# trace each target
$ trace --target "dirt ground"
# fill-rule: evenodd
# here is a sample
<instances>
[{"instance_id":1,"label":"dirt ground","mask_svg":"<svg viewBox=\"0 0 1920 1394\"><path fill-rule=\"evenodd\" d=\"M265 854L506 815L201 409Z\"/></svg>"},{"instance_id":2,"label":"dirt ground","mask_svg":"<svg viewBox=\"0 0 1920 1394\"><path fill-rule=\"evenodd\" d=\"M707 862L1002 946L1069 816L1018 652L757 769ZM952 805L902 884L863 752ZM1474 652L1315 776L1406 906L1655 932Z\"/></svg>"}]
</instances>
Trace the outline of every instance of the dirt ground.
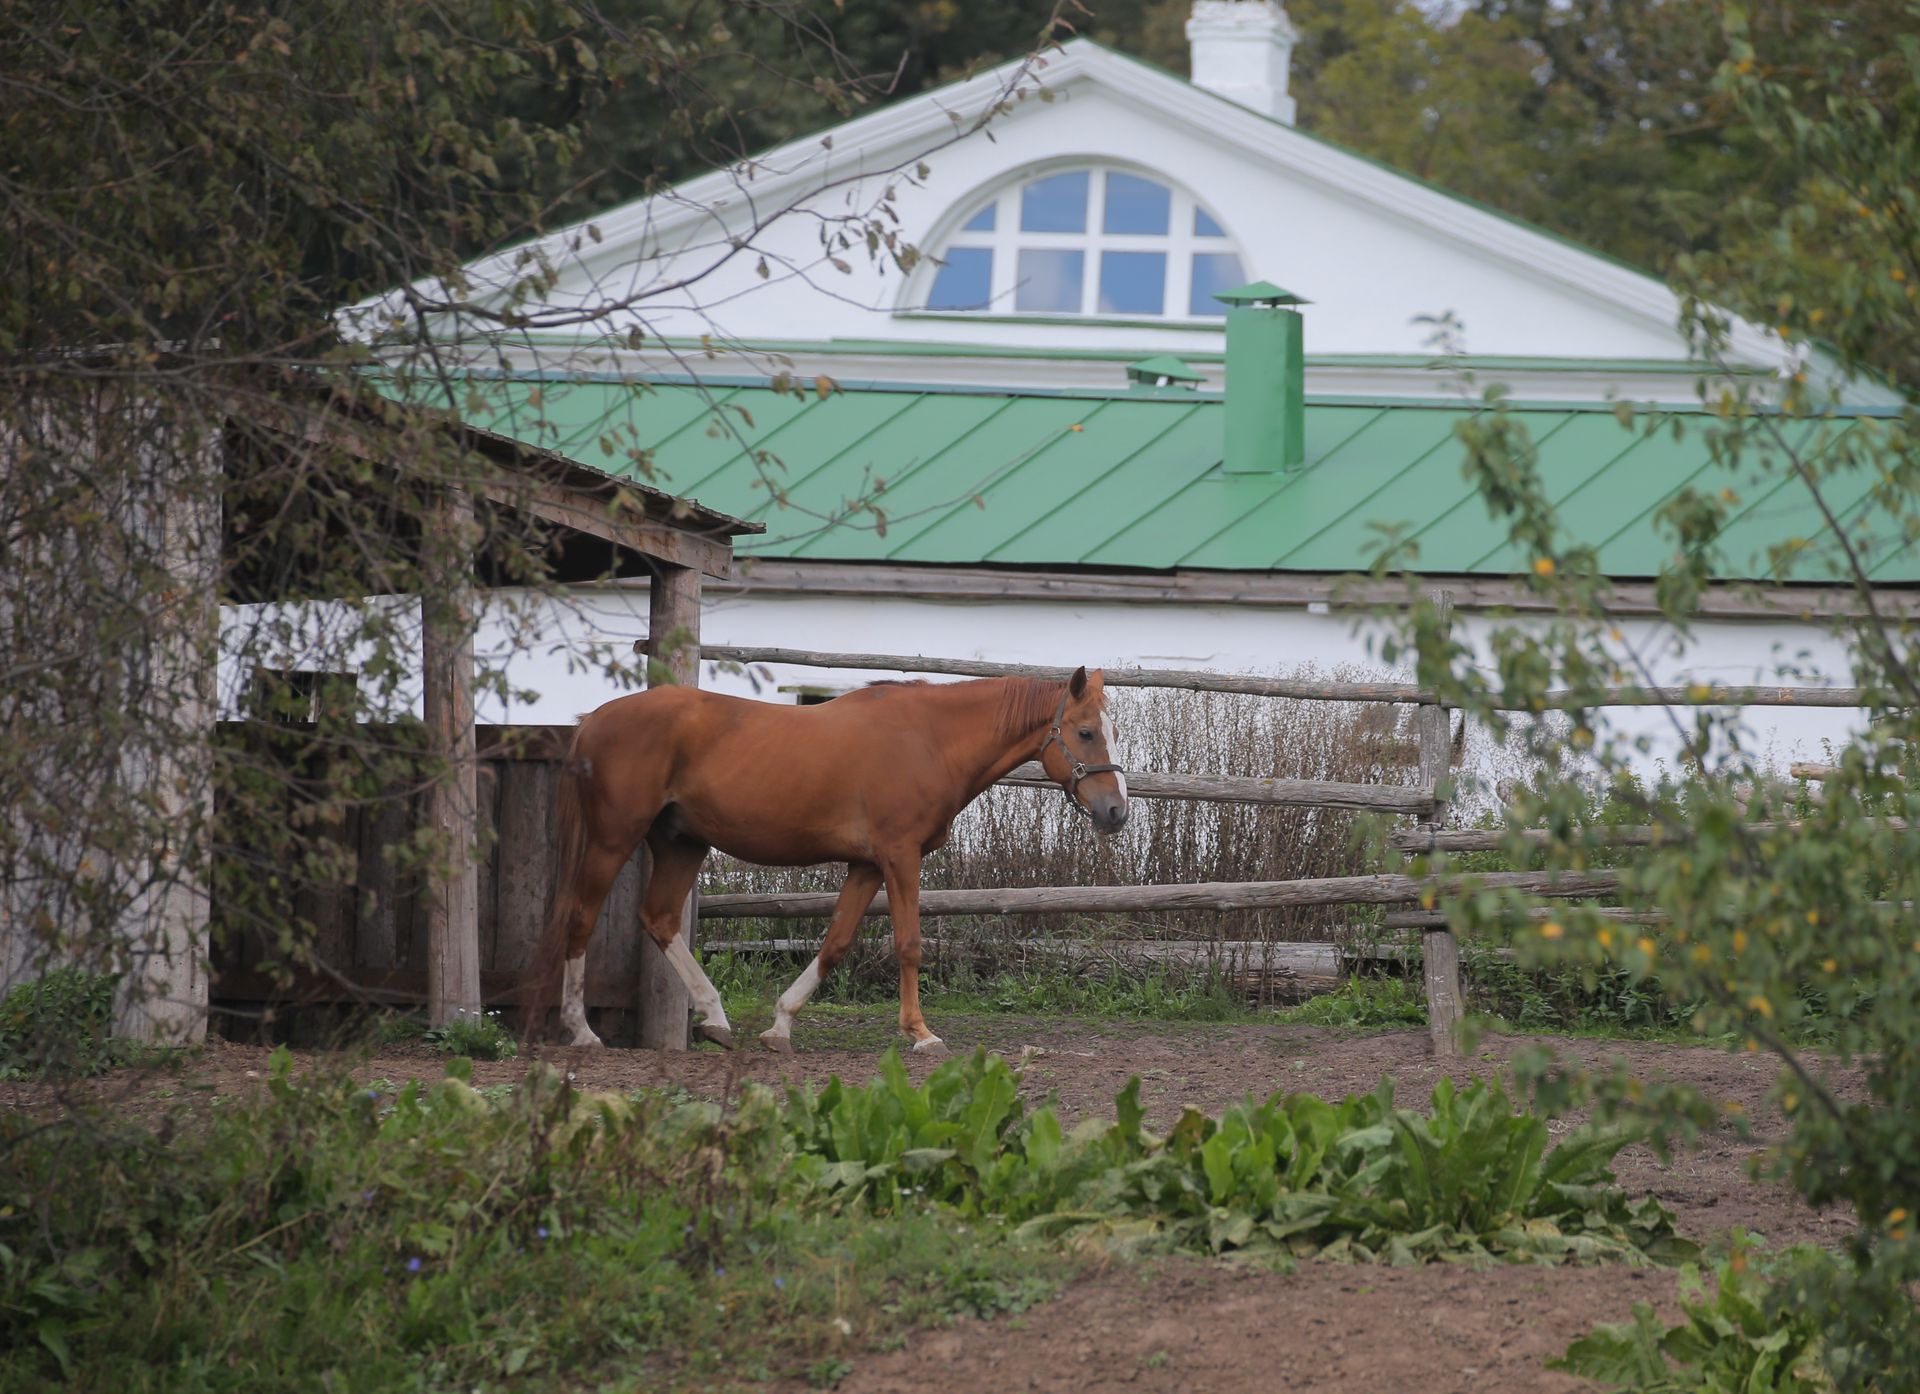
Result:
<instances>
[{"instance_id":1,"label":"dirt ground","mask_svg":"<svg viewBox=\"0 0 1920 1394\"><path fill-rule=\"evenodd\" d=\"M1285 1275L1230 1264L1172 1260L1089 1273L1055 1301L1018 1318L921 1332L901 1350L861 1356L839 1388L852 1394L943 1389L1204 1391L1307 1390L1356 1394L1569 1391L1591 1387L1541 1367L1598 1320L1623 1320L1641 1299L1672 1312L1674 1274L1636 1269L1430 1268L1408 1271L1316 1265ZM1032 1053L1025 1072L1030 1096L1055 1095L1064 1120L1111 1115L1112 1096L1136 1073L1151 1120L1165 1125L1188 1103L1213 1112L1244 1095L1305 1088L1327 1097L1371 1090L1383 1075L1395 1078L1402 1103L1421 1102L1443 1072L1459 1080L1493 1073L1521 1046L1547 1043L1596 1067L1617 1058L1642 1077L1667 1076L1742 1106L1755 1125L1748 1138L1725 1132L1664 1168L1642 1147L1623 1153L1615 1169L1623 1186L1659 1197L1688 1236L1709 1243L1737 1225L1775 1244L1839 1242L1852 1226L1848 1215L1808 1210L1783 1188L1751 1181L1747 1165L1782 1129L1768 1099L1775 1068L1763 1057L1665 1044L1497 1036L1483 1040L1476 1058L1442 1064L1430 1057L1424 1030L1355 1036L1309 1027L1096 1024L987 1015L939 1022L951 1045ZM869 1077L891 1037L889 1012L837 1011L801 1022L794 1057L705 1047L690 1053L544 1051L588 1090L677 1084L700 1096L723 1097L745 1079L771 1083ZM130 1110L161 1112L185 1092L243 1093L258 1087L267 1070L267 1049L218 1041L181 1074L113 1078L96 1084ZM363 1080L437 1076L447 1057L412 1045L361 1057L353 1070ZM0 1107L58 1108L46 1085L0 1085ZM475 1063L476 1084L512 1081L525 1062ZM934 1063L909 1057L909 1073L921 1077Z\"/></svg>"}]
</instances>

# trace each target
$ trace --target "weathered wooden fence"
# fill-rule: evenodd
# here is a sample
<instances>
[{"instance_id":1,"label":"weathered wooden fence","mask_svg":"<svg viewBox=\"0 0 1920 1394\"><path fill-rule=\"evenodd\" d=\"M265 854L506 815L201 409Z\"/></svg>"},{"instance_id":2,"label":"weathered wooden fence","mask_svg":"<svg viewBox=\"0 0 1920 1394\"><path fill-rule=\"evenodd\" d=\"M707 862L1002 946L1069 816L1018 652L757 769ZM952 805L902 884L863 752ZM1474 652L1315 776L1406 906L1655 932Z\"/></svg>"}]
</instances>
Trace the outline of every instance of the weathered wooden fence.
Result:
<instances>
[{"instance_id":1,"label":"weathered wooden fence","mask_svg":"<svg viewBox=\"0 0 1920 1394\"><path fill-rule=\"evenodd\" d=\"M284 879L279 897L253 901L243 921L235 907L214 903L213 1010L236 1016L309 1007L384 1005L411 1007L427 999L429 899L418 877L397 870L387 851L402 845L427 821L426 792L402 786L348 808L318 835L338 842L349 874L327 885ZM479 864L477 917L482 1000L489 1005L504 1005L529 962L544 924L553 875L554 797L570 727L482 727L477 730L479 761L475 815L477 845L488 850ZM680 1044L672 1032L686 1014L653 1002L657 984L673 980L655 945L637 928L649 857L643 845L616 880L587 955L586 1000L606 1039L647 1045ZM273 939L282 924L310 924L313 936L295 954ZM243 846L226 849L226 855L268 871L266 851ZM247 879L256 887L270 878L257 874Z\"/></svg>"},{"instance_id":2,"label":"weathered wooden fence","mask_svg":"<svg viewBox=\"0 0 1920 1394\"><path fill-rule=\"evenodd\" d=\"M1070 912L1222 911L1305 905L1427 906L1388 913L1387 927L1421 931L1431 1037L1436 1054L1453 1055L1463 1008L1457 942L1434 900L1460 884L1507 888L1545 897L1593 898L1618 889L1617 873L1495 873L1456 878L1446 873L1446 854L1499 847L1502 833L1442 830L1451 749L1450 714L1434 694L1414 684L1284 679L1189 670L1106 668L1103 677L1108 686L1169 688L1314 701L1403 703L1417 706L1418 785L1394 786L1163 772L1128 772L1128 790L1136 797L1367 811L1412 818L1416 826L1391 834L1388 847L1406 857L1425 858L1426 875L1388 874L1287 881L1198 883L1185 885L1040 887L923 891L919 905L924 916ZM1544 701L1495 702L1505 710L1535 711L1576 706L1723 705L1844 708L1862 705L1857 689L1697 685L1548 693ZM835 653L796 649L714 645L702 649L704 660L972 677L1066 678L1071 669L918 656ZM701 918L826 918L836 898L834 893L712 895L700 900ZM1028 762L999 782L1010 787L1052 788L1039 765ZM1608 829L1612 841L1645 846L1659 839L1655 829ZM882 892L867 914L885 915L887 898ZM1636 922L1650 917L1616 909L1607 913ZM1451 597L1435 596L1444 616L1451 612Z\"/></svg>"}]
</instances>

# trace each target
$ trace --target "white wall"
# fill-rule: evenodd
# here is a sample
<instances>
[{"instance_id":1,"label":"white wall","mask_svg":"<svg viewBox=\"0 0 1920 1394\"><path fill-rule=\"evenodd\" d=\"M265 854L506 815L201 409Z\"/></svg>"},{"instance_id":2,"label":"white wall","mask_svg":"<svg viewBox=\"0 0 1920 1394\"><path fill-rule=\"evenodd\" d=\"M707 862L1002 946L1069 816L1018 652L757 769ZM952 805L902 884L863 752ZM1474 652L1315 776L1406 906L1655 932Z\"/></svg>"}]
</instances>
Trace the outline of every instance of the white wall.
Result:
<instances>
[{"instance_id":1,"label":"white wall","mask_svg":"<svg viewBox=\"0 0 1920 1394\"><path fill-rule=\"evenodd\" d=\"M1324 672L1346 664L1366 669L1369 676L1388 676L1351 617L1296 609L1127 603L993 602L755 594L711 597L703 611L702 636L707 643L966 658L1013 663L1148 666L1285 674L1311 663ZM1658 621L1628 620L1621 625L1624 640L1643 658L1658 683L1845 685L1849 674L1843 649L1818 626L1772 622L1720 622L1702 627L1684 651L1671 629ZM563 651L551 641L512 662L516 684L538 690L538 700L510 705L486 704L483 720L564 724L625 690L599 673L569 667ZM1822 756L1822 741L1841 741L1862 719L1854 710L1749 709L1743 724L1748 745L1779 762ZM645 587L592 589L550 616L551 636L597 636L622 655L646 632ZM702 686L736 695L791 702L781 686L856 687L891 674L783 666L748 674L723 672L710 662L702 668ZM1670 718L1658 709L1615 709L1616 729L1650 736L1656 759L1678 748ZM1491 622L1481 615L1461 614L1457 631L1482 650ZM503 654L502 634L483 634L480 648Z\"/></svg>"},{"instance_id":2,"label":"white wall","mask_svg":"<svg viewBox=\"0 0 1920 1394\"><path fill-rule=\"evenodd\" d=\"M1367 678L1397 677L1374 657L1368 641L1380 631L1347 615L1254 606L938 600L756 592L708 596L701 635L705 643L837 652L918 655L1040 665L1143 666L1286 675L1310 665L1324 674L1346 665ZM643 582L580 589L561 601L503 592L484 610L475 648L481 668L505 672L515 699L484 689L475 695L478 717L488 724L566 724L638 685L633 643L647 635L647 589ZM1787 622L1721 621L1699 627L1686 647L1663 621L1623 620L1621 633L1657 684L1850 685L1845 651L1819 626ZM352 625L339 611L318 607L231 607L223 613L226 653L220 689L222 715L237 714L246 678L236 657L243 651L274 666L353 668L356 649L338 636ZM1742 740L1776 764L1824 755L1823 742L1844 740L1864 719L1855 710L1754 708L1744 715ZM700 684L711 690L770 701L793 702L793 687L854 688L894 674L779 665L743 672L704 662ZM1651 739L1648 767L1679 749L1672 716L1661 709L1613 709L1613 729ZM1455 630L1484 655L1492 620L1462 612ZM418 712L418 684L407 683L397 696L398 708ZM272 619L284 623L292 642L269 640ZM417 669L417 637L410 633L404 645Z\"/></svg>"}]
</instances>

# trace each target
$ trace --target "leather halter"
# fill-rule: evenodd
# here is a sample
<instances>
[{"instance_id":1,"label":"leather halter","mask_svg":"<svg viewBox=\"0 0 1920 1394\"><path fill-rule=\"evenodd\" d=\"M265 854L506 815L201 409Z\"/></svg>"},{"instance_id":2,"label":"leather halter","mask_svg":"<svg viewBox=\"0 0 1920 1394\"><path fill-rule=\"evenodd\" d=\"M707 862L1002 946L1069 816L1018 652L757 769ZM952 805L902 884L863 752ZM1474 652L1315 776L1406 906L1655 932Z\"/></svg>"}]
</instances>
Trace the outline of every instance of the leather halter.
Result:
<instances>
[{"instance_id":1,"label":"leather halter","mask_svg":"<svg viewBox=\"0 0 1920 1394\"><path fill-rule=\"evenodd\" d=\"M1039 752L1044 771L1044 756L1049 745L1058 744L1070 767L1069 779L1062 787L1071 807L1076 811L1090 818L1095 815L1077 799L1077 786L1086 777L1101 773L1124 774L1123 767L1113 763L1087 764L1075 757L1064 741L1063 722L1070 692L1063 690L1060 701Z\"/></svg>"}]
</instances>

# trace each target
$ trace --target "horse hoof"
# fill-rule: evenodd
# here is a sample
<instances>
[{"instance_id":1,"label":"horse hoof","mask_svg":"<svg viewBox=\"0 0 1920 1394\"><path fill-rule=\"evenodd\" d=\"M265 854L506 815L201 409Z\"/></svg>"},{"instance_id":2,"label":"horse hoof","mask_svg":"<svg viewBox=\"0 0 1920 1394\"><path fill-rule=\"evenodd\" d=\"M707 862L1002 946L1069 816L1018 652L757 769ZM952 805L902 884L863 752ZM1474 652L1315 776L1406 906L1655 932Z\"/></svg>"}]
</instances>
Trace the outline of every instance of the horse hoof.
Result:
<instances>
[{"instance_id":1,"label":"horse hoof","mask_svg":"<svg viewBox=\"0 0 1920 1394\"><path fill-rule=\"evenodd\" d=\"M935 1035L916 1041L912 1048L913 1053L931 1058L938 1058L945 1057L948 1053L945 1043Z\"/></svg>"},{"instance_id":2,"label":"horse hoof","mask_svg":"<svg viewBox=\"0 0 1920 1394\"><path fill-rule=\"evenodd\" d=\"M762 1033L759 1038L764 1048L772 1052L783 1055L793 1055L793 1047L789 1037L770 1030Z\"/></svg>"},{"instance_id":3,"label":"horse hoof","mask_svg":"<svg viewBox=\"0 0 1920 1394\"><path fill-rule=\"evenodd\" d=\"M734 1035L727 1026L715 1024L702 1023L698 1029L699 1035L729 1051L734 1048Z\"/></svg>"},{"instance_id":4,"label":"horse hoof","mask_svg":"<svg viewBox=\"0 0 1920 1394\"><path fill-rule=\"evenodd\" d=\"M570 1048L603 1048L604 1042L595 1034L589 1031L582 1034L574 1035L564 1043Z\"/></svg>"}]
</instances>

